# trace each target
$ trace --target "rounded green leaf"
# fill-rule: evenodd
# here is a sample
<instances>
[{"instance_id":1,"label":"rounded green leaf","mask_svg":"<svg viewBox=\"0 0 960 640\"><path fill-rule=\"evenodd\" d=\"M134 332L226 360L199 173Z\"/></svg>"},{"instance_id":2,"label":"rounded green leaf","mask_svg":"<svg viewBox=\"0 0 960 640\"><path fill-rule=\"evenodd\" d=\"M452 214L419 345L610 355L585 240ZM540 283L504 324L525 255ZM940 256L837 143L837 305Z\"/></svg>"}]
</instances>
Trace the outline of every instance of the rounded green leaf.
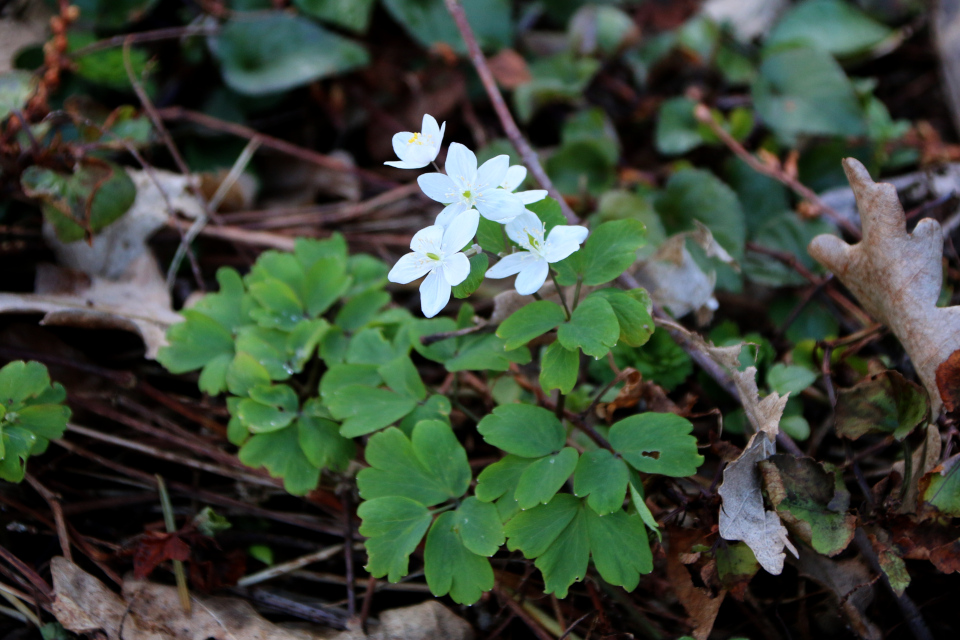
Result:
<instances>
[{"instance_id":1,"label":"rounded green leaf","mask_svg":"<svg viewBox=\"0 0 960 640\"><path fill-rule=\"evenodd\" d=\"M430 526L432 518L430 511L422 504L408 498L400 497L385 497L365 501L358 507L357 512L362 521L359 533L368 538L365 543L369 559L365 569L375 577L387 576L390 582L397 582L408 573L409 555L415 550Z\"/></svg>"},{"instance_id":2,"label":"rounded green leaf","mask_svg":"<svg viewBox=\"0 0 960 640\"><path fill-rule=\"evenodd\" d=\"M478 476L475 494L478 499L485 502L491 502L505 495L512 497L522 474L536 459L524 458L510 454L499 461L487 466Z\"/></svg>"},{"instance_id":3,"label":"rounded green leaf","mask_svg":"<svg viewBox=\"0 0 960 640\"><path fill-rule=\"evenodd\" d=\"M568 350L558 342L554 342L547 349L542 357L539 381L544 392L549 394L553 389L559 389L562 394L569 394L576 385L579 372L580 357L579 350Z\"/></svg>"},{"instance_id":4,"label":"rounded green leaf","mask_svg":"<svg viewBox=\"0 0 960 640\"><path fill-rule=\"evenodd\" d=\"M325 396L325 400L332 415L338 420L342 420L341 433L344 437L354 437L367 434L387 426L403 418L417 406L417 401L413 398L399 394L389 390L360 385L349 385L341 388L329 396Z\"/></svg>"},{"instance_id":5,"label":"rounded green leaf","mask_svg":"<svg viewBox=\"0 0 960 640\"><path fill-rule=\"evenodd\" d=\"M553 302L545 300L539 300L531 303L520 308L501 323L496 332L497 336L505 340L505 349L511 350L525 345L531 340L557 327L567 319L563 308Z\"/></svg>"},{"instance_id":6,"label":"rounded green leaf","mask_svg":"<svg viewBox=\"0 0 960 640\"><path fill-rule=\"evenodd\" d=\"M369 56L363 47L347 39L328 31L308 19L281 12L273 12L253 19L241 17L233 19L225 25L214 42L214 53L220 62L224 80L231 89L247 95L262 95L291 89L324 77L343 73L368 63Z\"/></svg>"},{"instance_id":7,"label":"rounded green leaf","mask_svg":"<svg viewBox=\"0 0 960 640\"><path fill-rule=\"evenodd\" d=\"M655 326L645 304L629 293L618 289L611 288L595 291L589 295L602 297L610 304L617 318L620 329L619 341L629 346L636 347L646 344L654 332ZM642 288L636 290L646 296L646 293Z\"/></svg>"},{"instance_id":8,"label":"rounded green leaf","mask_svg":"<svg viewBox=\"0 0 960 640\"><path fill-rule=\"evenodd\" d=\"M502 523L496 507L488 502L482 502L475 497L470 496L464 500L456 512L458 529L464 545L472 552L482 556L493 556L503 544L505 540Z\"/></svg>"},{"instance_id":9,"label":"rounded green leaf","mask_svg":"<svg viewBox=\"0 0 960 640\"><path fill-rule=\"evenodd\" d=\"M480 421L477 428L487 443L515 455L527 458L535 458L551 454L560 450L565 443L565 432L563 426L553 413L540 407L522 404L512 404L497 407Z\"/></svg>"},{"instance_id":10,"label":"rounded green leaf","mask_svg":"<svg viewBox=\"0 0 960 640\"><path fill-rule=\"evenodd\" d=\"M515 498L521 509L528 509L540 504L549 502L574 472L577 465L578 455L576 450L571 447L566 447L557 453L545 456L533 462L520 476L515 493Z\"/></svg>"},{"instance_id":11,"label":"rounded green leaf","mask_svg":"<svg viewBox=\"0 0 960 640\"><path fill-rule=\"evenodd\" d=\"M478 601L484 592L494 588L494 575L488 559L472 552L465 545L458 532L461 527L461 521L457 513L447 512L437 517L427 536L424 552L424 570L428 585L434 596L442 596L449 593L452 599L459 604L472 604Z\"/></svg>"},{"instance_id":12,"label":"rounded green leaf","mask_svg":"<svg viewBox=\"0 0 960 640\"><path fill-rule=\"evenodd\" d=\"M678 477L686 477L694 474L703 461L703 457L698 454L696 438L691 435L693 425L687 420L674 414L649 412L632 416L618 422L611 427L609 434L609 441L614 450L638 471Z\"/></svg>"},{"instance_id":13,"label":"rounded green leaf","mask_svg":"<svg viewBox=\"0 0 960 640\"><path fill-rule=\"evenodd\" d=\"M617 343L620 333L620 325L611 305L604 298L591 296L581 303L573 313L570 321L563 324L558 329L557 338L561 345L572 352L578 348L586 354L598 359L606 355Z\"/></svg>"},{"instance_id":14,"label":"rounded green leaf","mask_svg":"<svg viewBox=\"0 0 960 640\"><path fill-rule=\"evenodd\" d=\"M623 460L616 458L607 449L597 449L581 454L576 468L574 480L574 493L579 497L587 497L587 503L598 515L605 515L622 509L629 480L629 470Z\"/></svg>"}]
</instances>

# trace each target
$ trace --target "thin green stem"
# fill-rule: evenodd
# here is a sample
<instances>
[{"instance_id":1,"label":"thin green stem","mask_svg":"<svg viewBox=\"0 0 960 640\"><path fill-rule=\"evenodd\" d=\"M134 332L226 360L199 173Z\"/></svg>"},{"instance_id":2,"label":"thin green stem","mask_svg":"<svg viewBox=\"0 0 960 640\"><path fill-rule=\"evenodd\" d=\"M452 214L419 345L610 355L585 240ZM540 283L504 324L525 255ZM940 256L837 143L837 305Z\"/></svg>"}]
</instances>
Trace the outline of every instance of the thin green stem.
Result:
<instances>
[{"instance_id":1,"label":"thin green stem","mask_svg":"<svg viewBox=\"0 0 960 640\"><path fill-rule=\"evenodd\" d=\"M156 473L155 477L157 481L158 489L160 495L161 507L163 513L165 526L167 533L172 534L176 533L177 529L172 504L163 477ZM188 614L191 612L191 601L183 562L179 560L172 560L178 593L183 610Z\"/></svg>"},{"instance_id":2,"label":"thin green stem","mask_svg":"<svg viewBox=\"0 0 960 640\"><path fill-rule=\"evenodd\" d=\"M550 275L563 306L568 321L571 317L571 311L566 301L565 296L562 289L556 279L555 273L551 270Z\"/></svg>"},{"instance_id":3,"label":"thin green stem","mask_svg":"<svg viewBox=\"0 0 960 640\"><path fill-rule=\"evenodd\" d=\"M579 300L581 291L582 282L582 276L578 276L575 288L572 309L575 310L579 304Z\"/></svg>"}]
</instances>

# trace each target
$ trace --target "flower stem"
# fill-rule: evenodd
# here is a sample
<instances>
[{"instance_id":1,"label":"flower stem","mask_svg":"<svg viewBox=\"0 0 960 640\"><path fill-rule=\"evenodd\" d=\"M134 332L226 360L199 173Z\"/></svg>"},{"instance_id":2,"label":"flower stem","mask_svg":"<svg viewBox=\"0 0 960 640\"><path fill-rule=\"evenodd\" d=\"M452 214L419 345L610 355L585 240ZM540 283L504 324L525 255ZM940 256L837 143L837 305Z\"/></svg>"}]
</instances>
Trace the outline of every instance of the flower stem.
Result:
<instances>
[{"instance_id":1,"label":"flower stem","mask_svg":"<svg viewBox=\"0 0 960 640\"><path fill-rule=\"evenodd\" d=\"M582 281L582 276L578 276L575 289L573 301L573 311L577 308L579 301L581 291Z\"/></svg>"},{"instance_id":2,"label":"flower stem","mask_svg":"<svg viewBox=\"0 0 960 640\"><path fill-rule=\"evenodd\" d=\"M562 423L564 417L564 413L566 396L558 390L558 397L555 410L556 416Z\"/></svg>"},{"instance_id":3,"label":"flower stem","mask_svg":"<svg viewBox=\"0 0 960 640\"><path fill-rule=\"evenodd\" d=\"M155 477L157 482L166 531L171 535L177 532L173 509L169 494L162 476L156 473ZM191 610L191 602L184 566L182 561L173 559L172 562L179 596L182 608L188 615Z\"/></svg>"},{"instance_id":4,"label":"flower stem","mask_svg":"<svg viewBox=\"0 0 960 640\"><path fill-rule=\"evenodd\" d=\"M566 315L566 319L570 320L571 316L571 312L568 306L566 301L565 296L559 284L556 279L555 273L551 271L551 278L554 284L559 297L561 301Z\"/></svg>"}]
</instances>

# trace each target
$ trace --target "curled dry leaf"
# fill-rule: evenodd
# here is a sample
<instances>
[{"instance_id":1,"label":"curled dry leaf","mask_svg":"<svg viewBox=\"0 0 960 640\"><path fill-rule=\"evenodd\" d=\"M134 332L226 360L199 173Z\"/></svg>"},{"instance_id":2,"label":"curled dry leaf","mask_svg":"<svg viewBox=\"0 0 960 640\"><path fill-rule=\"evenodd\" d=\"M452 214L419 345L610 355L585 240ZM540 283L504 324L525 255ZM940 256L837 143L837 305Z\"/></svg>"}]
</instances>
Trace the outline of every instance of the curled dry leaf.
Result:
<instances>
[{"instance_id":1,"label":"curled dry leaf","mask_svg":"<svg viewBox=\"0 0 960 640\"><path fill-rule=\"evenodd\" d=\"M129 265L123 277L118 280L92 277L50 265L39 265L34 294L0 293L0 313L44 313L42 324L130 331L140 336L146 348L146 358L154 359L160 347L166 344L165 335L169 326L182 320L181 316L172 310L170 296L155 260L151 254L143 253Z\"/></svg>"},{"instance_id":2,"label":"curled dry leaf","mask_svg":"<svg viewBox=\"0 0 960 640\"><path fill-rule=\"evenodd\" d=\"M865 167L855 159L849 158L843 160L844 170L856 196L863 229L863 240L851 246L835 236L819 235L809 245L809 254L836 275L872 316L889 327L903 345L930 397L934 415L939 414L943 404L937 381L938 367L960 348L960 309L936 307L942 284L942 231L938 222L930 218L921 220L911 234L906 232L904 211L893 184L874 183Z\"/></svg>"},{"instance_id":3,"label":"curled dry leaf","mask_svg":"<svg viewBox=\"0 0 960 640\"><path fill-rule=\"evenodd\" d=\"M718 491L723 501L719 516L719 534L726 540L745 542L754 553L761 566L771 574L778 575L782 572L786 547L796 556L797 551L787 536L787 531L776 512L765 509L759 464L775 453L775 439L779 431L779 423L789 395L781 396L774 392L760 399L756 378L757 369L751 366L739 372L739 356L742 345L719 347L706 343L700 336L669 320L658 320L659 324L681 332L688 338L688 344L707 355L731 375L746 416L755 433L740 457L725 468L722 483Z\"/></svg>"},{"instance_id":4,"label":"curled dry leaf","mask_svg":"<svg viewBox=\"0 0 960 640\"><path fill-rule=\"evenodd\" d=\"M97 579L62 557L56 557L50 562L55 594L51 612L68 631L111 640L192 640L196 638L211 640L430 640L436 638L451 640L471 640L473 636L470 625L437 602L429 601L413 606L381 612L379 624L371 620L369 635L358 629L337 633L280 627L260 616L247 601L237 598L191 596L192 614L184 614L176 588L129 578L124 582L122 596L113 592Z\"/></svg>"},{"instance_id":5,"label":"curled dry leaf","mask_svg":"<svg viewBox=\"0 0 960 640\"><path fill-rule=\"evenodd\" d=\"M649 291L652 299L659 305L668 309L676 317L683 317L692 312L696 312L698 322L705 325L719 305L713 294L716 282L716 273L707 274L701 269L685 246L688 233L681 233L669 238L661 244L656 253L651 258L640 263L634 274L638 282Z\"/></svg>"},{"instance_id":6,"label":"curled dry leaf","mask_svg":"<svg viewBox=\"0 0 960 640\"><path fill-rule=\"evenodd\" d=\"M689 552L690 548L700 539L700 532L672 528L667 533L669 549L667 556L667 578L673 587L678 598L689 616L693 627L692 636L697 640L706 640L709 636L726 594L725 589L713 596L708 590L695 585L688 569L682 560L697 561Z\"/></svg>"}]
</instances>

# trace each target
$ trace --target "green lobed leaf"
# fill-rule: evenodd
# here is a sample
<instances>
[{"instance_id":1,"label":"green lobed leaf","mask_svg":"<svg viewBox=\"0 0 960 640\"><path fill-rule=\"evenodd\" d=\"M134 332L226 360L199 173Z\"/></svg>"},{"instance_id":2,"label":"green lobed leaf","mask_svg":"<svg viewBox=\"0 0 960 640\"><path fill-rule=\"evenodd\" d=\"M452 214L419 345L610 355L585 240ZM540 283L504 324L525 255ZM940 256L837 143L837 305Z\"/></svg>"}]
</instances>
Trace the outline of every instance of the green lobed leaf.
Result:
<instances>
[{"instance_id":1,"label":"green lobed leaf","mask_svg":"<svg viewBox=\"0 0 960 640\"><path fill-rule=\"evenodd\" d=\"M487 443L512 454L526 458L536 458L557 452L563 448L566 434L563 426L553 413L543 408L525 404L511 404L497 407L480 421L476 428Z\"/></svg>"},{"instance_id":2,"label":"green lobed leaf","mask_svg":"<svg viewBox=\"0 0 960 640\"><path fill-rule=\"evenodd\" d=\"M626 464L606 449L596 449L585 453L580 456L575 472L574 481L574 494L579 497L586 497L588 505L599 515L605 515L622 509L626 495L629 478L629 471Z\"/></svg>"},{"instance_id":3,"label":"green lobed leaf","mask_svg":"<svg viewBox=\"0 0 960 640\"><path fill-rule=\"evenodd\" d=\"M526 558L536 558L536 565L544 575L546 593L555 593L558 598L566 597L569 586L585 577L589 558L593 556L595 566L605 581L629 590L636 587L641 573L649 573L653 569L652 557L643 523L637 515L629 515L622 510L605 516L598 515L582 501L568 494L559 494L549 503L520 513L505 525L509 550L521 550Z\"/></svg>"},{"instance_id":4,"label":"green lobed leaf","mask_svg":"<svg viewBox=\"0 0 960 640\"><path fill-rule=\"evenodd\" d=\"M14 69L0 73L0 122L6 120L13 111L18 111L23 109L36 88L37 82L33 74L25 70Z\"/></svg>"},{"instance_id":5,"label":"green lobed leaf","mask_svg":"<svg viewBox=\"0 0 960 640\"><path fill-rule=\"evenodd\" d=\"M359 331L351 339L344 358L348 364L382 365L393 360L398 355L391 344L384 338L382 328L367 328Z\"/></svg>"},{"instance_id":6,"label":"green lobed leaf","mask_svg":"<svg viewBox=\"0 0 960 640\"><path fill-rule=\"evenodd\" d=\"M423 420L438 420L446 424L450 424L450 415L452 410L452 406L450 400L446 396L435 394L429 396L401 421L399 429L410 436L416 424Z\"/></svg>"},{"instance_id":7,"label":"green lobed leaf","mask_svg":"<svg viewBox=\"0 0 960 640\"><path fill-rule=\"evenodd\" d=\"M553 389L559 389L562 394L569 394L576 385L578 379L580 358L579 351L566 349L558 340L549 346L542 357L539 381L544 392L549 394Z\"/></svg>"},{"instance_id":8,"label":"green lobed leaf","mask_svg":"<svg viewBox=\"0 0 960 640\"><path fill-rule=\"evenodd\" d=\"M494 575L488 559L472 552L465 545L460 532L461 520L456 513L446 512L439 515L428 532L424 553L424 570L428 585L432 594L437 597L449 594L454 601L460 604L472 604L478 601L484 592L494 588Z\"/></svg>"},{"instance_id":9,"label":"green lobed leaf","mask_svg":"<svg viewBox=\"0 0 960 640\"><path fill-rule=\"evenodd\" d=\"M777 363L770 368L766 375L766 382L771 391L784 395L788 393L798 394L816 381L818 374L805 367L797 365L788 365L781 363Z\"/></svg>"},{"instance_id":10,"label":"green lobed leaf","mask_svg":"<svg viewBox=\"0 0 960 640\"><path fill-rule=\"evenodd\" d=\"M232 89L242 94L257 96L288 90L322 78L343 73L365 65L369 62L369 56L362 46L325 29L305 18L277 11L259 15L255 20L245 17L236 17L227 22L213 42L213 51L220 64L225 83Z\"/></svg>"},{"instance_id":11,"label":"green lobed leaf","mask_svg":"<svg viewBox=\"0 0 960 640\"><path fill-rule=\"evenodd\" d=\"M305 268L303 301L305 309L311 317L315 317L325 312L342 296L346 293L352 283L352 277L346 274L346 258L338 255L331 255L322 257L313 262L309 268Z\"/></svg>"},{"instance_id":12,"label":"green lobed leaf","mask_svg":"<svg viewBox=\"0 0 960 640\"><path fill-rule=\"evenodd\" d=\"M465 499L460 505L455 513L457 517L457 527L464 545L472 552L482 556L494 556L505 541L502 522L499 517L496 507L488 502L483 502L472 496Z\"/></svg>"},{"instance_id":13,"label":"green lobed leaf","mask_svg":"<svg viewBox=\"0 0 960 640\"><path fill-rule=\"evenodd\" d=\"M505 341L494 334L474 334L452 340L457 340L456 352L443 363L447 370L453 372L466 370L477 371L491 370L496 371L507 371L512 363L525 364L529 363L531 359L530 351L525 347L521 347L508 352L504 349Z\"/></svg>"},{"instance_id":14,"label":"green lobed leaf","mask_svg":"<svg viewBox=\"0 0 960 640\"><path fill-rule=\"evenodd\" d=\"M360 494L365 500L390 496L403 496L429 506L463 495L469 484L471 474L465 451L456 439L449 425L439 421L422 421L414 427L412 438L408 439L399 429L392 427L371 437L365 451L366 460L371 466L359 472L357 479Z\"/></svg>"},{"instance_id":15,"label":"green lobed leaf","mask_svg":"<svg viewBox=\"0 0 960 640\"><path fill-rule=\"evenodd\" d=\"M532 462L522 473L518 481L514 496L521 509L528 509L542 503L547 503L560 490L576 469L578 458L578 452L571 447L566 447L556 453L544 456Z\"/></svg>"},{"instance_id":16,"label":"green lobed leaf","mask_svg":"<svg viewBox=\"0 0 960 640\"><path fill-rule=\"evenodd\" d=\"M425 400L428 393L416 367L408 355L401 355L379 366L378 372L388 387L392 390L421 402Z\"/></svg>"},{"instance_id":17,"label":"green lobed leaf","mask_svg":"<svg viewBox=\"0 0 960 640\"><path fill-rule=\"evenodd\" d=\"M525 345L531 340L557 327L566 320L566 315L562 307L553 302L546 300L539 300L521 307L502 322L496 331L496 335L504 340L506 349L511 350Z\"/></svg>"},{"instance_id":18,"label":"green lobed leaf","mask_svg":"<svg viewBox=\"0 0 960 640\"><path fill-rule=\"evenodd\" d=\"M342 387L325 398L329 410L336 419L342 421L341 434L345 437L354 437L374 432L399 420L412 411L417 406L417 401L409 396L402 395L390 390L354 384Z\"/></svg>"},{"instance_id":19,"label":"green lobed leaf","mask_svg":"<svg viewBox=\"0 0 960 640\"><path fill-rule=\"evenodd\" d=\"M498 255L506 251L505 236L502 225L498 223L481 216L478 227L476 240L483 250Z\"/></svg>"},{"instance_id":20,"label":"green lobed leaf","mask_svg":"<svg viewBox=\"0 0 960 640\"><path fill-rule=\"evenodd\" d=\"M368 562L365 568L374 577L387 577L390 582L397 582L408 573L409 555L415 550L430 526L432 518L430 511L422 504L411 499L397 496L369 499L358 505L357 514L363 520L358 532L367 538L365 544L368 554Z\"/></svg>"},{"instance_id":21,"label":"green lobed leaf","mask_svg":"<svg viewBox=\"0 0 960 640\"><path fill-rule=\"evenodd\" d=\"M646 229L639 220L625 219L605 222L592 231L581 249L556 265L559 283L566 286L574 284L578 276L582 276L584 285L593 286L604 284L617 278L637 260L637 250L646 242Z\"/></svg>"},{"instance_id":22,"label":"green lobed leaf","mask_svg":"<svg viewBox=\"0 0 960 640\"><path fill-rule=\"evenodd\" d=\"M239 460L249 467L265 467L272 477L283 478L285 490L294 495L305 495L317 487L321 470L309 460L301 447L297 426L290 426L281 430L252 435L243 445L238 453Z\"/></svg>"},{"instance_id":23,"label":"green lobed leaf","mask_svg":"<svg viewBox=\"0 0 960 640\"><path fill-rule=\"evenodd\" d=\"M636 298L632 293L613 288L608 288L595 291L589 295L604 298L610 305L616 316L620 329L619 342L635 348L647 343L654 332L655 326L645 301L650 299L644 289L633 290L639 294ZM644 301L640 300L641 295Z\"/></svg>"},{"instance_id":24,"label":"green lobed leaf","mask_svg":"<svg viewBox=\"0 0 960 640\"><path fill-rule=\"evenodd\" d=\"M239 352L234 357L227 369L225 380L227 388L233 395L246 396L251 388L270 383L270 377L267 369L252 356L244 352Z\"/></svg>"},{"instance_id":25,"label":"green lobed leaf","mask_svg":"<svg viewBox=\"0 0 960 640\"><path fill-rule=\"evenodd\" d=\"M345 471L356 454L356 448L353 440L342 437L339 432L339 425L330 420L306 415L302 415L297 422L299 443L302 451L310 463L319 469L331 469L335 471Z\"/></svg>"},{"instance_id":26,"label":"green lobed leaf","mask_svg":"<svg viewBox=\"0 0 960 640\"><path fill-rule=\"evenodd\" d=\"M558 327L557 338L562 346L572 351L578 348L588 355L598 358L605 356L612 347L616 345L620 334L620 325L611 305L604 298L590 296L585 299L573 313L570 320Z\"/></svg>"},{"instance_id":27,"label":"green lobed leaf","mask_svg":"<svg viewBox=\"0 0 960 640\"><path fill-rule=\"evenodd\" d=\"M249 389L250 397L241 400L237 407L237 415L242 423L253 433L268 433L287 427L297 416L299 405L299 400L293 389L286 385L259 385Z\"/></svg>"},{"instance_id":28,"label":"green lobed leaf","mask_svg":"<svg viewBox=\"0 0 960 640\"><path fill-rule=\"evenodd\" d=\"M697 469L703 462L703 457L698 454L696 438L690 435L694 426L687 420L674 414L648 412L629 417L614 424L609 431L609 440L614 451L621 455L626 462L639 471L677 477L685 477L695 474Z\"/></svg>"},{"instance_id":29,"label":"green lobed leaf","mask_svg":"<svg viewBox=\"0 0 960 640\"><path fill-rule=\"evenodd\" d=\"M485 502L491 502L505 495L513 499L514 493L520 478L523 473L536 459L520 457L509 453L499 461L484 468L477 478L477 485L474 492L478 499Z\"/></svg>"},{"instance_id":30,"label":"green lobed leaf","mask_svg":"<svg viewBox=\"0 0 960 640\"><path fill-rule=\"evenodd\" d=\"M441 43L448 45L458 52L465 52L465 47L456 25L450 16L442 0L383 0L383 6L388 12L421 46L430 49ZM496 50L510 45L513 37L513 23L511 19L511 4L506 0L489 0L481 4L473 3L464 3L464 11L482 48Z\"/></svg>"},{"instance_id":31,"label":"green lobed leaf","mask_svg":"<svg viewBox=\"0 0 960 640\"><path fill-rule=\"evenodd\" d=\"M953 517L960 517L960 463L960 455L954 455L920 478L918 504L923 505L928 505L943 515Z\"/></svg>"},{"instance_id":32,"label":"green lobed leaf","mask_svg":"<svg viewBox=\"0 0 960 640\"><path fill-rule=\"evenodd\" d=\"M376 315L378 311L390 301L390 293L377 289L370 289L355 296L345 303L336 316L335 323L345 331L355 331L370 322Z\"/></svg>"}]
</instances>

